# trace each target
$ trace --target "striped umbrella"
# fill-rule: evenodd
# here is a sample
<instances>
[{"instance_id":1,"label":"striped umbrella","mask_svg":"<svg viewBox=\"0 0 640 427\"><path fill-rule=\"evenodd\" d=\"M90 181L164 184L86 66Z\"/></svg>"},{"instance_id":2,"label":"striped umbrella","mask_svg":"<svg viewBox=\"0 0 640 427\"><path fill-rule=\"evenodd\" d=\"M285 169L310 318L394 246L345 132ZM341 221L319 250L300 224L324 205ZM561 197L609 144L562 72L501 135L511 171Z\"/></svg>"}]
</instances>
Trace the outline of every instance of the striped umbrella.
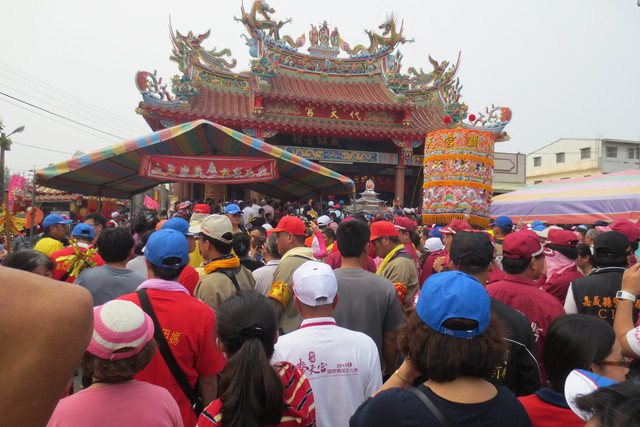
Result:
<instances>
[{"instance_id":1,"label":"striped umbrella","mask_svg":"<svg viewBox=\"0 0 640 427\"><path fill-rule=\"evenodd\" d=\"M46 167L36 172L37 183L70 192L120 198L127 198L165 182L139 175L141 160L145 155L170 155L181 156L190 155L247 157L275 159L279 173L279 178L266 182L244 184L249 188L261 193L280 198L302 198L315 195L346 194L354 191L355 185L351 179L310 161L254 138L215 123L204 120L197 120L149 134Z\"/></svg>"},{"instance_id":2,"label":"striped umbrella","mask_svg":"<svg viewBox=\"0 0 640 427\"><path fill-rule=\"evenodd\" d=\"M581 178L549 181L494 197L491 206L491 217L506 215L516 222L521 218L527 222L537 220L557 224L593 223L598 220L612 221L617 218L622 217L635 221L640 220L640 170L635 169L614 173Z\"/></svg>"}]
</instances>

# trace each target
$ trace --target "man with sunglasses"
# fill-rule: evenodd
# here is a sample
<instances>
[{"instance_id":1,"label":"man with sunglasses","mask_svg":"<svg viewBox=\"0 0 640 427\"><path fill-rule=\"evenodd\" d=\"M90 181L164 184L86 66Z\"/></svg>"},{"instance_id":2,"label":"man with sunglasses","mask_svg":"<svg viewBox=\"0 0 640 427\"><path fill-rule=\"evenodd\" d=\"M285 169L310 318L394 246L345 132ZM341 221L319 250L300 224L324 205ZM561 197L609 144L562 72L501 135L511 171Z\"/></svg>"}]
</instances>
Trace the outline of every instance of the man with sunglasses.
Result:
<instances>
[{"instance_id":1,"label":"man with sunglasses","mask_svg":"<svg viewBox=\"0 0 640 427\"><path fill-rule=\"evenodd\" d=\"M63 249L68 243L67 235L68 231L68 224L72 222L71 220L65 220L61 215L55 214L51 214L44 218L43 224L44 230L44 235L33 248L49 256L55 252Z\"/></svg>"}]
</instances>

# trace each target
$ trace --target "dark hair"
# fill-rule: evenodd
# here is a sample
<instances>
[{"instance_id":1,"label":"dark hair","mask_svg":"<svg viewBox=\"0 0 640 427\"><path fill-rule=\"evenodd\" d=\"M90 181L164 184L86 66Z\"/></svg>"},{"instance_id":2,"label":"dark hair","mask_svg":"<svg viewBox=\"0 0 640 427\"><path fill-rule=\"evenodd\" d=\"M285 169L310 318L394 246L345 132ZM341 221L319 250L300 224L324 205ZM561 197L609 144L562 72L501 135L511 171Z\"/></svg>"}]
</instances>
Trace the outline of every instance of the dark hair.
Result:
<instances>
[{"instance_id":1,"label":"dark hair","mask_svg":"<svg viewBox=\"0 0 640 427\"><path fill-rule=\"evenodd\" d=\"M542 360L546 369L551 388L555 391L564 392L564 383L569 373L574 369L582 369L589 370L593 363L604 359L610 354L616 338L613 328L605 321L597 317L583 314L568 314L558 316L551 324L546 335L542 355Z\"/></svg>"},{"instance_id":2,"label":"dark hair","mask_svg":"<svg viewBox=\"0 0 640 427\"><path fill-rule=\"evenodd\" d=\"M369 227L364 221L358 220L351 220L347 221L343 221L338 227L337 231L338 249L342 257L351 258L357 258L361 256L364 251L366 246L369 242L371 232Z\"/></svg>"},{"instance_id":3,"label":"dark hair","mask_svg":"<svg viewBox=\"0 0 640 427\"><path fill-rule=\"evenodd\" d=\"M261 234L259 235L266 237L267 233L267 231L264 227L260 226L259 226L251 228L251 231L256 230Z\"/></svg>"},{"instance_id":4,"label":"dark hair","mask_svg":"<svg viewBox=\"0 0 640 427\"><path fill-rule=\"evenodd\" d=\"M228 426L262 426L266 424L276 424L280 422L283 409L283 385L279 376L268 361L273 354L277 330L277 323L275 311L267 298L253 291L242 290L236 293L223 302L217 313L217 335L224 346L228 355L227 365L221 375L220 383L222 407L221 411L223 423Z\"/></svg>"},{"instance_id":5,"label":"dark hair","mask_svg":"<svg viewBox=\"0 0 640 427\"><path fill-rule=\"evenodd\" d=\"M52 271L56 268L56 263L40 251L32 249L23 249L9 254L2 262L3 266L25 271L31 272L39 266L43 265L48 269Z\"/></svg>"},{"instance_id":6,"label":"dark hair","mask_svg":"<svg viewBox=\"0 0 640 427\"><path fill-rule=\"evenodd\" d=\"M522 258L511 258L503 255L502 260L502 266L505 273L510 274L518 275L524 273L527 269L532 259L528 258L520 259Z\"/></svg>"},{"instance_id":7,"label":"dark hair","mask_svg":"<svg viewBox=\"0 0 640 427\"><path fill-rule=\"evenodd\" d=\"M595 266L599 268L606 267L626 267L628 264L628 255L615 256L611 254L599 252L597 249L595 252L593 259Z\"/></svg>"},{"instance_id":8,"label":"dark hair","mask_svg":"<svg viewBox=\"0 0 640 427\"><path fill-rule=\"evenodd\" d=\"M513 232L513 229L511 228L507 228L499 227L498 225L497 229L498 228L503 236L505 236Z\"/></svg>"},{"instance_id":9,"label":"dark hair","mask_svg":"<svg viewBox=\"0 0 640 427\"><path fill-rule=\"evenodd\" d=\"M547 244L546 247L553 250L558 252L568 258L572 260L577 260L578 250L577 252L577 247L566 246L566 245Z\"/></svg>"},{"instance_id":10,"label":"dark hair","mask_svg":"<svg viewBox=\"0 0 640 427\"><path fill-rule=\"evenodd\" d=\"M200 241L207 240L220 254L225 255L230 253L232 249L232 243L225 243L221 241L215 239L203 233L200 233ZM226 233L221 237L232 239L232 233Z\"/></svg>"},{"instance_id":11,"label":"dark hair","mask_svg":"<svg viewBox=\"0 0 640 427\"><path fill-rule=\"evenodd\" d=\"M106 228L107 221L105 217L101 214L96 212L88 214L83 217L83 222L90 219L94 221L92 222L96 225L100 224L104 228Z\"/></svg>"},{"instance_id":12,"label":"dark hair","mask_svg":"<svg viewBox=\"0 0 640 427\"><path fill-rule=\"evenodd\" d=\"M130 255L132 249L135 243L133 238L130 233L123 228L116 227L118 228L109 228L103 229L98 238L96 244L99 253L105 262L120 262L126 260Z\"/></svg>"},{"instance_id":13,"label":"dark hair","mask_svg":"<svg viewBox=\"0 0 640 427\"><path fill-rule=\"evenodd\" d=\"M138 222L133 228L133 232L139 234L144 233L146 229L146 224L143 222ZM153 231L155 231L154 229Z\"/></svg>"},{"instance_id":14,"label":"dark hair","mask_svg":"<svg viewBox=\"0 0 640 427\"><path fill-rule=\"evenodd\" d=\"M336 233L332 228L328 227L324 227L326 228L322 229L321 233L326 235L327 238L331 238L335 240L336 236Z\"/></svg>"},{"instance_id":15,"label":"dark hair","mask_svg":"<svg viewBox=\"0 0 640 427\"><path fill-rule=\"evenodd\" d=\"M398 331L398 346L403 355L410 360L416 370L425 376L437 382L450 382L461 377L489 378L496 367L504 363L508 348L508 342L504 340L505 330L500 320L492 312L489 327L481 334L471 339L464 339L452 337L436 332L424 323L415 310L411 310L406 323ZM453 329L471 329L477 325L476 321L464 319L450 319L443 325Z\"/></svg>"},{"instance_id":16,"label":"dark hair","mask_svg":"<svg viewBox=\"0 0 640 427\"><path fill-rule=\"evenodd\" d=\"M578 243L576 249L579 257L585 257L589 256L592 261L593 257L590 246L584 243Z\"/></svg>"},{"instance_id":17,"label":"dark hair","mask_svg":"<svg viewBox=\"0 0 640 427\"><path fill-rule=\"evenodd\" d=\"M282 258L282 254L279 252L277 244L277 237L276 233L272 233L267 237L266 242L266 246L268 251L274 258L278 259Z\"/></svg>"},{"instance_id":18,"label":"dark hair","mask_svg":"<svg viewBox=\"0 0 640 427\"><path fill-rule=\"evenodd\" d=\"M635 378L611 386L600 388L590 394L578 396L575 403L580 410L591 414L598 417L598 425L603 426L613 426L617 427L630 426L636 426L640 425L640 385Z\"/></svg>"},{"instance_id":19,"label":"dark hair","mask_svg":"<svg viewBox=\"0 0 640 427\"><path fill-rule=\"evenodd\" d=\"M177 280L187 264L183 266L176 269L167 267L157 266L151 263L151 269L155 277L158 278L169 281L177 281ZM170 265L180 263L180 258L176 257L171 257L166 259L162 261Z\"/></svg>"},{"instance_id":20,"label":"dark hair","mask_svg":"<svg viewBox=\"0 0 640 427\"><path fill-rule=\"evenodd\" d=\"M400 245L400 241L398 236L387 236L390 241L398 245L399 243Z\"/></svg>"},{"instance_id":21,"label":"dark hair","mask_svg":"<svg viewBox=\"0 0 640 427\"><path fill-rule=\"evenodd\" d=\"M143 256L144 255L143 250L150 236L156 230L151 230L144 232L140 237L138 244L135 246L134 251L135 254Z\"/></svg>"},{"instance_id":22,"label":"dark hair","mask_svg":"<svg viewBox=\"0 0 640 427\"><path fill-rule=\"evenodd\" d=\"M100 358L86 351L82 358L82 363L83 373L90 378L94 377L106 383L118 383L130 380L151 361L156 351L156 342L152 339L135 355L127 358L113 361ZM116 351L121 352L132 350L132 347L127 347Z\"/></svg>"},{"instance_id":23,"label":"dark hair","mask_svg":"<svg viewBox=\"0 0 640 427\"><path fill-rule=\"evenodd\" d=\"M242 233L237 233L233 236L232 243L232 248L235 253L238 257L244 256L248 253L250 248L251 239L248 234Z\"/></svg>"}]
</instances>

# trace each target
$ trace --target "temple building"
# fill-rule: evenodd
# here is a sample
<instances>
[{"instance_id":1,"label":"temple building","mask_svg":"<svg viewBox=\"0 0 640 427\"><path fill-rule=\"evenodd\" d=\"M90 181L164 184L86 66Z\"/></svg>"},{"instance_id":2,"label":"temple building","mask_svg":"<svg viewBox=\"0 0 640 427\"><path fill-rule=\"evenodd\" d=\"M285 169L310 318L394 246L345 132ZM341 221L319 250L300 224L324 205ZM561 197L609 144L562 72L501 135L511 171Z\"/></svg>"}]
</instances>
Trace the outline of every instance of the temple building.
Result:
<instances>
[{"instance_id":1,"label":"temple building","mask_svg":"<svg viewBox=\"0 0 640 427\"><path fill-rule=\"evenodd\" d=\"M282 32L289 20L279 21L271 16L276 12L263 1L256 0L249 11L242 9L241 21L247 30L243 36L252 58L249 71L233 72L236 64L229 50L207 50L204 45L211 31L198 35L171 30L173 49L171 59L177 63L181 74L172 78L169 89L155 73L139 71L135 81L143 99L137 109L154 131L199 119L205 119L233 129L320 164L355 180L357 193L363 191L368 180L372 179L381 198L404 205L417 206L423 203L423 160L425 137L431 132L459 127L467 117L467 106L460 102L460 83L456 78L460 56L453 62L428 59L432 69L425 71L411 67L403 74L400 46L414 41L404 37L402 25L395 16L390 16L374 31L367 31L368 43L352 46L340 37L339 28L329 28L326 21L295 40ZM175 183L173 192L180 198L247 198L243 186ZM502 129L511 116L507 118L478 115L473 126L501 122L495 141L508 139Z\"/></svg>"}]
</instances>

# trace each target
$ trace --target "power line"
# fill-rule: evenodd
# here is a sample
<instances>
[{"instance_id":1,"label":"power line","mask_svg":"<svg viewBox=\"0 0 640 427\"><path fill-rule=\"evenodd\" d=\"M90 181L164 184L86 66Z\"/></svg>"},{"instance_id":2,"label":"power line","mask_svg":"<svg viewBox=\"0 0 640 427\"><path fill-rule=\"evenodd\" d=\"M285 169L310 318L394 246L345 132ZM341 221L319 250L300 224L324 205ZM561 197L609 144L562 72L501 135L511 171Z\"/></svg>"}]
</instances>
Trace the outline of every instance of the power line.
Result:
<instances>
[{"instance_id":1,"label":"power line","mask_svg":"<svg viewBox=\"0 0 640 427\"><path fill-rule=\"evenodd\" d=\"M76 130L106 141L112 144L117 141L110 140L99 135L94 134L84 129L76 127L65 122L60 121L36 111L31 110L28 108L10 101L6 99L0 98L0 101L3 101L29 112L61 124L65 126L71 127L71 128Z\"/></svg>"},{"instance_id":2,"label":"power line","mask_svg":"<svg viewBox=\"0 0 640 427\"><path fill-rule=\"evenodd\" d=\"M63 107L66 106L74 106L71 104L62 100L62 106L58 106L48 100L37 97L32 94L13 87L3 82L0 82L1 85L13 91L27 96L51 106L59 108L62 110L75 115L86 120L93 121L102 125L106 124L110 126L115 126L120 127L122 131L128 132L140 132L140 129L135 129L131 127L124 126L127 125L117 120L113 120L103 116L98 115L94 115L90 117L84 116L82 114ZM0 77L13 81L29 89L39 91L39 89L24 84L10 77L0 74ZM51 96L41 92L38 93L47 96Z\"/></svg>"},{"instance_id":3,"label":"power line","mask_svg":"<svg viewBox=\"0 0 640 427\"><path fill-rule=\"evenodd\" d=\"M23 143L16 142L12 142L12 145L15 144L32 148L42 150L59 153L73 155L76 153L73 153L57 150L40 147L35 146Z\"/></svg>"},{"instance_id":4,"label":"power line","mask_svg":"<svg viewBox=\"0 0 640 427\"><path fill-rule=\"evenodd\" d=\"M123 123L125 123L124 119L114 114L95 105L93 105L79 98L69 95L68 93L56 88L52 85L32 76L25 72L8 64L4 63L0 61L0 68L18 75L26 80L31 82L48 90L59 95L59 96L92 109L94 111L100 111L105 115L110 116L114 119ZM129 121L125 122L137 129L138 124L135 124ZM139 130L135 131L139 133Z\"/></svg>"},{"instance_id":5,"label":"power line","mask_svg":"<svg viewBox=\"0 0 640 427\"><path fill-rule=\"evenodd\" d=\"M5 93L0 91L0 95L7 97L35 108L66 120L82 126L104 134L117 138L121 140L125 140L126 138L103 131L94 127L64 116L38 106L28 102Z\"/></svg>"}]
</instances>

